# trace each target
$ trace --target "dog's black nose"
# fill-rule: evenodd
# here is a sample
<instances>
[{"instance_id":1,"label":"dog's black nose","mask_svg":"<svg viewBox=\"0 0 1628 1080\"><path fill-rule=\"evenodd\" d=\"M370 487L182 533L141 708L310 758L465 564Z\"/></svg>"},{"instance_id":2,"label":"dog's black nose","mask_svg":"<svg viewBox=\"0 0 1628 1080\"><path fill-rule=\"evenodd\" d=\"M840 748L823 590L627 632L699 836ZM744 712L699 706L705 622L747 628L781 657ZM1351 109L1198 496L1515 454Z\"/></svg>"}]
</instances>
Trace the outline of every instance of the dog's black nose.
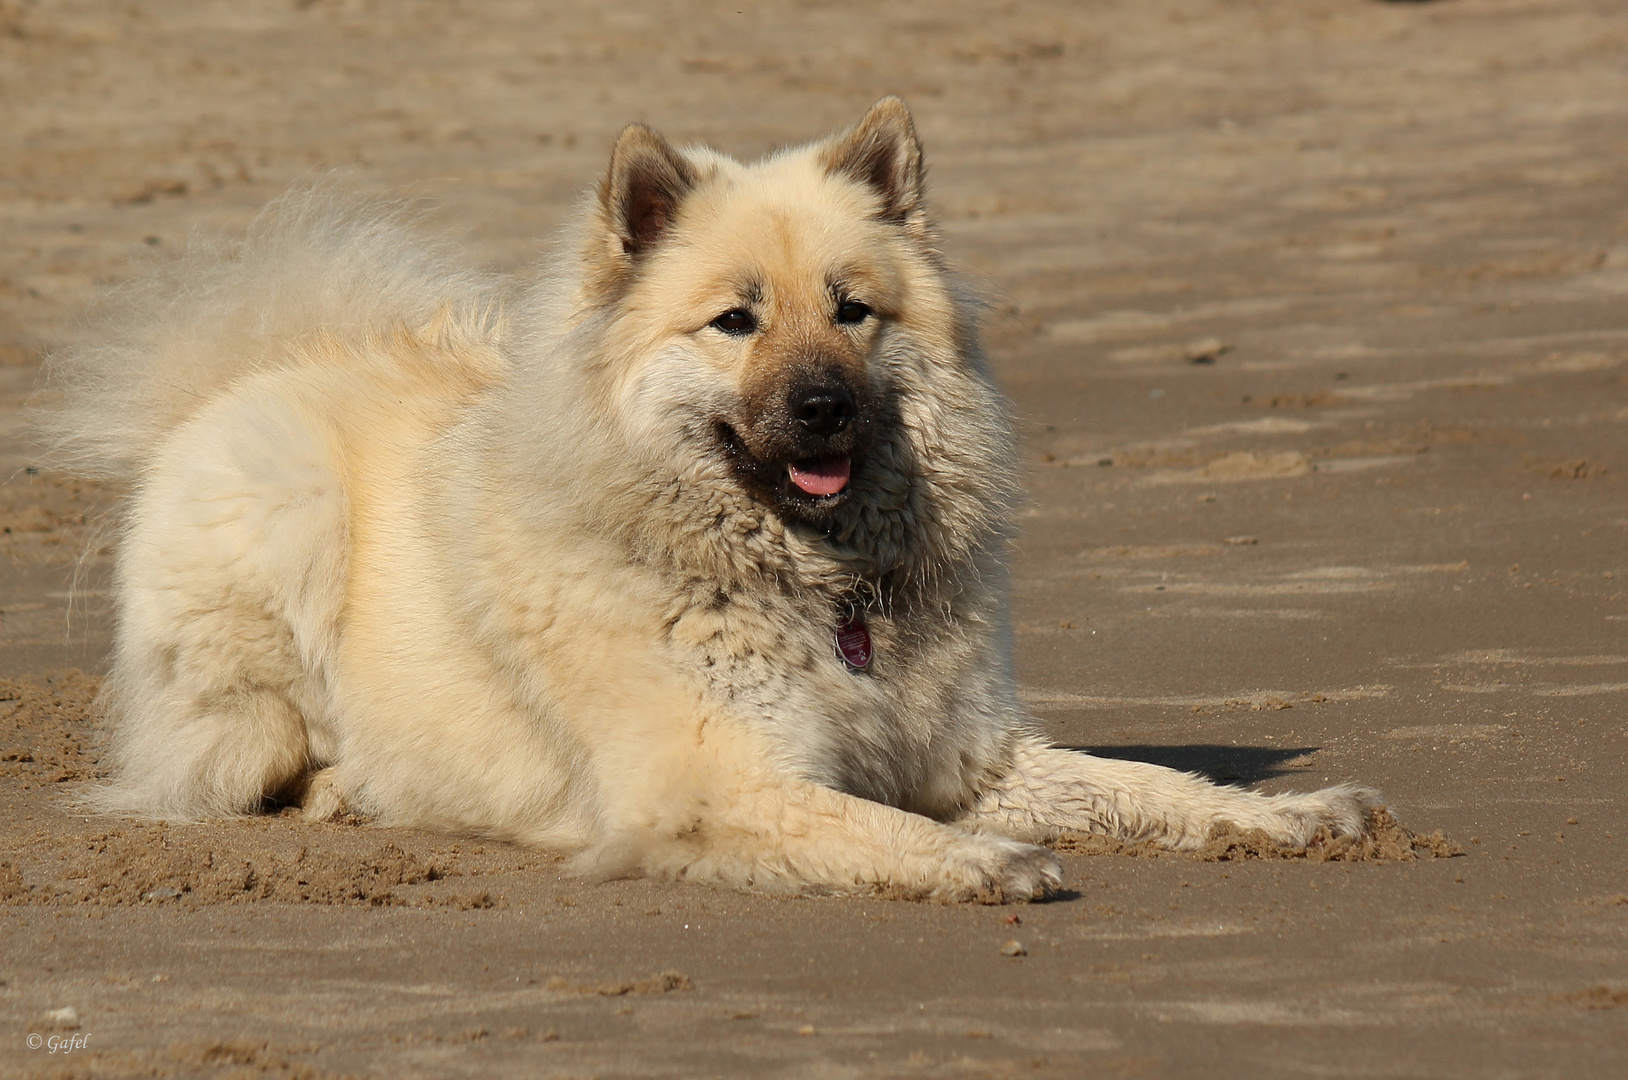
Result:
<instances>
[{"instance_id":1,"label":"dog's black nose","mask_svg":"<svg viewBox=\"0 0 1628 1080\"><path fill-rule=\"evenodd\" d=\"M818 387L792 393L790 403L791 415L799 425L812 434L824 437L831 437L844 430L857 416L857 407L854 397L847 389L838 387Z\"/></svg>"}]
</instances>

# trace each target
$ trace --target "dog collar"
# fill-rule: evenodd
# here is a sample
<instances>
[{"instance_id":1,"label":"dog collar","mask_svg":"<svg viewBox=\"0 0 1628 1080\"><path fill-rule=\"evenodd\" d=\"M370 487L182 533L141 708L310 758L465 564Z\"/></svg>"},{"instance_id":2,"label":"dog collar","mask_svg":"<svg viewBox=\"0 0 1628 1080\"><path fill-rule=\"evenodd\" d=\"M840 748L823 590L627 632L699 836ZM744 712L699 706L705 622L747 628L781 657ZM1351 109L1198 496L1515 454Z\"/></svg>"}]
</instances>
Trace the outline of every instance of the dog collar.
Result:
<instances>
[{"instance_id":1,"label":"dog collar","mask_svg":"<svg viewBox=\"0 0 1628 1080\"><path fill-rule=\"evenodd\" d=\"M837 625L834 637L835 649L838 656L849 669L856 672L866 670L873 657L872 640L867 626L858 615L847 617Z\"/></svg>"}]
</instances>

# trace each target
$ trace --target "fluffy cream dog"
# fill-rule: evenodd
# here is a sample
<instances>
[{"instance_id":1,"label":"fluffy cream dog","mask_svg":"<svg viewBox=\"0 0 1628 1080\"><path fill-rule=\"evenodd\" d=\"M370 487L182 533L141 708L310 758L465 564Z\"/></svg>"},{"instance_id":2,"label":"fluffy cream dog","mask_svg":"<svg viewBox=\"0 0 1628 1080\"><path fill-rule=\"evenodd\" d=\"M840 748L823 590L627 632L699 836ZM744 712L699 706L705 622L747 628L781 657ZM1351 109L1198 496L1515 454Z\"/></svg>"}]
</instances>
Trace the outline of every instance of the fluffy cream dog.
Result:
<instances>
[{"instance_id":1,"label":"fluffy cream dog","mask_svg":"<svg viewBox=\"0 0 1628 1080\"><path fill-rule=\"evenodd\" d=\"M132 482L117 559L117 643L107 690L118 778L95 795L105 810L180 818L253 812L267 799L297 799L318 816L346 806L384 823L478 834L575 853L584 871L645 872L761 890L868 892L951 899L1026 900L1058 886L1058 861L1037 843L1068 829L1196 846L1221 822L1263 829L1281 842L1361 829L1372 794L1350 786L1275 797L1221 787L1163 768L1047 747L1013 689L1005 570L1016 474L1011 426L977 344L976 309L947 272L924 206L921 148L903 103L886 98L849 132L746 166L704 148L676 149L642 125L626 129L568 247L538 284L517 285L463 269L391 211L308 192L268 208L240 246L190 256L167 280L135 289L118 337L56 363L60 430L80 463Z\"/></svg>"}]
</instances>

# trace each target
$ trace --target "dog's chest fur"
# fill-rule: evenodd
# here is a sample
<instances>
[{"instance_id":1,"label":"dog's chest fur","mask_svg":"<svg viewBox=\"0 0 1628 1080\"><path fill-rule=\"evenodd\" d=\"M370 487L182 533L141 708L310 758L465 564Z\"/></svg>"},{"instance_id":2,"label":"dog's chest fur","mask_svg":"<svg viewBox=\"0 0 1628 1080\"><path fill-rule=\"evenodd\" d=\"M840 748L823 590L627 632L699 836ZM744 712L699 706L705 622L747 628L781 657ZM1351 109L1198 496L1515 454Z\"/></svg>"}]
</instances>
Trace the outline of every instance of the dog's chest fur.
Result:
<instances>
[{"instance_id":1,"label":"dog's chest fur","mask_svg":"<svg viewBox=\"0 0 1628 1080\"><path fill-rule=\"evenodd\" d=\"M808 780L891 805L942 815L960 805L1000 740L977 721L990 697L994 593L972 588L954 596L879 603L874 586L845 591L825 584L845 579L839 563L803 547L773 515L761 515L755 542L775 555L745 574L735 514L709 530L662 529L668 536L688 535L691 543L670 542L656 559L650 547L595 527L603 518L546 489L518 494L515 480L476 479L468 470L483 468L478 458L466 461L431 517L468 523L443 535L452 550L448 563L476 570L460 588L462 605L503 671L543 673L546 688L519 694L572 710L601 680L585 673L585 663L611 681L654 680L677 698L693 695L707 702L703 711L748 728L783 763ZM842 620L858 616L869 631L874 654L865 671L853 671L836 652L835 633Z\"/></svg>"},{"instance_id":2,"label":"dog's chest fur","mask_svg":"<svg viewBox=\"0 0 1628 1080\"><path fill-rule=\"evenodd\" d=\"M820 594L797 597L715 592L684 609L667 629L675 663L691 669L720 702L773 737L807 778L850 793L897 805L914 804L928 772L935 766L936 743L946 737L951 707L942 690L960 681L952 649L953 629L945 620L853 610ZM855 670L838 655L835 638L840 622L861 619L870 637L873 657L863 670Z\"/></svg>"}]
</instances>

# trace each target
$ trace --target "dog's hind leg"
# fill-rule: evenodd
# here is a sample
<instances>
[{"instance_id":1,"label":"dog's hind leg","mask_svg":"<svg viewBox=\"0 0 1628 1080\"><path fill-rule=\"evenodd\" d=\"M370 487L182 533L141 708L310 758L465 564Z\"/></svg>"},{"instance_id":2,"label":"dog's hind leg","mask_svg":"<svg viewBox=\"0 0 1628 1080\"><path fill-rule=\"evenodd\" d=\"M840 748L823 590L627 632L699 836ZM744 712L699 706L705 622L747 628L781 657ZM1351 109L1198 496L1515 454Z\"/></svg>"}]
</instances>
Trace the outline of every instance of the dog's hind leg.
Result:
<instances>
[{"instance_id":1,"label":"dog's hind leg","mask_svg":"<svg viewBox=\"0 0 1628 1080\"><path fill-rule=\"evenodd\" d=\"M321 770L309 776L300 797L300 805L303 817L315 821L326 821L334 819L344 812L347 806L342 783L338 778L336 769L329 767Z\"/></svg>"},{"instance_id":2,"label":"dog's hind leg","mask_svg":"<svg viewBox=\"0 0 1628 1080\"><path fill-rule=\"evenodd\" d=\"M157 817L185 819L250 812L297 783L308 766L308 749L302 716L276 689L246 685L185 686L194 680L133 678L127 668L112 675L109 702L120 715L113 750L117 769L114 783L91 792L90 802L101 810Z\"/></svg>"},{"instance_id":3,"label":"dog's hind leg","mask_svg":"<svg viewBox=\"0 0 1628 1080\"><path fill-rule=\"evenodd\" d=\"M1201 847L1218 825L1262 830L1279 843L1303 847L1321 827L1335 834L1361 834L1368 810L1380 804L1377 792L1348 784L1311 792L1270 795L1213 784L1198 776L1147 763L1109 759L1046 745L1038 739L1020 739L1014 746L1009 770L987 786L969 813L957 823L1034 841L1044 841L1065 832L1100 834L1128 841L1151 840L1176 849Z\"/></svg>"},{"instance_id":4,"label":"dog's hind leg","mask_svg":"<svg viewBox=\"0 0 1628 1080\"><path fill-rule=\"evenodd\" d=\"M191 818L254 811L265 798L285 796L311 767L331 759L335 742L328 725L326 658L332 654L342 596L347 543L345 499L326 439L296 409L275 395L242 391L215 403L177 430L151 463L135 497L120 554L117 583L118 629L106 696L114 728L115 781L88 796L101 809L161 817Z\"/></svg>"}]
</instances>

